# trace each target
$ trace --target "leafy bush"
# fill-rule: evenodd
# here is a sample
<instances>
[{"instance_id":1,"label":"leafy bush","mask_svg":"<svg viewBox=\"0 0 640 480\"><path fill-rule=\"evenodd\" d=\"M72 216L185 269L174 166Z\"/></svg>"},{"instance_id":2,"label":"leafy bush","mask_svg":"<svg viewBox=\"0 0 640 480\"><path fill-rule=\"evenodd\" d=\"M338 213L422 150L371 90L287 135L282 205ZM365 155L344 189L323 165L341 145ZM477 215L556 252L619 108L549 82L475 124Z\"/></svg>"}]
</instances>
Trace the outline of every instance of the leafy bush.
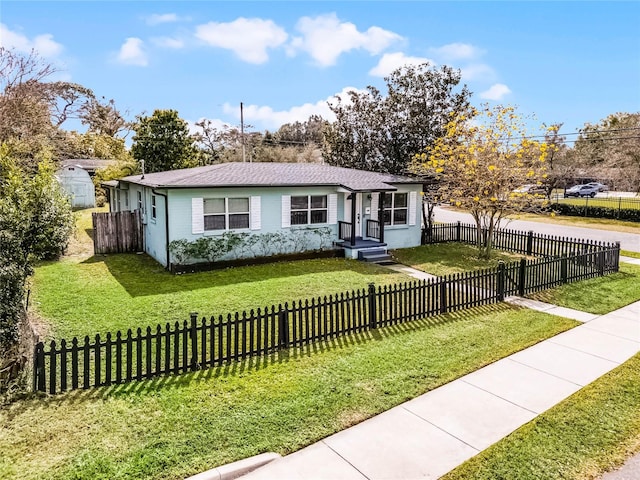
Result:
<instances>
[{"instance_id":1,"label":"leafy bush","mask_svg":"<svg viewBox=\"0 0 640 480\"><path fill-rule=\"evenodd\" d=\"M205 260L213 263L228 254L233 258L249 258L257 256L270 256L278 254L303 252L309 250L312 243L317 243L319 250L325 250L331 246L332 229L328 227L320 227L318 228L308 228L294 229L287 232L272 232L253 234L232 232L228 231L218 236L211 236L201 237L194 241L183 239L171 241L169 247L171 253L179 265L191 260Z\"/></svg>"},{"instance_id":2,"label":"leafy bush","mask_svg":"<svg viewBox=\"0 0 640 480\"><path fill-rule=\"evenodd\" d=\"M572 216L584 216L594 218L603 218L625 220L629 221L640 222L640 209L623 209L604 207L586 207L583 205L576 205L560 203L552 205L552 209L558 214Z\"/></svg>"},{"instance_id":3,"label":"leafy bush","mask_svg":"<svg viewBox=\"0 0 640 480\"><path fill-rule=\"evenodd\" d=\"M0 333L0 346L5 347L17 341L17 326L22 305L26 280L33 270L32 265L36 260L55 258L63 253L72 232L74 219L70 203L54 177L54 166L45 158L39 162L37 174L31 176L20 168L11 156L7 147L4 145L0 147L0 253Z\"/></svg>"}]
</instances>

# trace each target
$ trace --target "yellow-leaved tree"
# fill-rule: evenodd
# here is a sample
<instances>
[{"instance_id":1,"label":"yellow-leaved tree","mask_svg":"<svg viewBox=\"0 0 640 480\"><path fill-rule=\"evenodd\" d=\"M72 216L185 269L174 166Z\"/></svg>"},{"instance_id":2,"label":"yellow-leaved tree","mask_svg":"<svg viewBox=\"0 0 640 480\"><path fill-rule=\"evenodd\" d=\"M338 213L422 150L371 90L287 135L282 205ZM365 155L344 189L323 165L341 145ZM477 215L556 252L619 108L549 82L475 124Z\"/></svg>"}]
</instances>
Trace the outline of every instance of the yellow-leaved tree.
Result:
<instances>
[{"instance_id":1,"label":"yellow-leaved tree","mask_svg":"<svg viewBox=\"0 0 640 480\"><path fill-rule=\"evenodd\" d=\"M479 257L490 258L493 233L510 214L541 209L547 204L544 194L532 193L545 181L548 156L555 147L527 136L523 118L510 106L495 106L482 105L481 109L472 109L467 113L451 117L446 129L446 134L424 152L416 155L412 167L414 173L436 177L438 199L469 211L477 224Z\"/></svg>"}]
</instances>

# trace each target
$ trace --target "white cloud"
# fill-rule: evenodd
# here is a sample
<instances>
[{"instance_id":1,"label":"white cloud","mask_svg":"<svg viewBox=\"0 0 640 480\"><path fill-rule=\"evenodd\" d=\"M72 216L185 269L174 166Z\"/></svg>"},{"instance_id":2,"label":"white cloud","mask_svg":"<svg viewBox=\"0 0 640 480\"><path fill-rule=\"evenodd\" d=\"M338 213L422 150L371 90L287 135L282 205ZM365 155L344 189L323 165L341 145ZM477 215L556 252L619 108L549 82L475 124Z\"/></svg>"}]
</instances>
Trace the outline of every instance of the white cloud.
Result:
<instances>
[{"instance_id":1,"label":"white cloud","mask_svg":"<svg viewBox=\"0 0 640 480\"><path fill-rule=\"evenodd\" d=\"M293 39L289 47L289 52L292 56L299 51L307 52L320 66L327 66L334 65L341 54L356 49L364 49L373 55L378 54L395 42L403 39L400 35L376 26L371 27L365 32L360 32L354 24L349 22L340 22L335 13L313 17L302 17L298 22L296 28L302 35Z\"/></svg>"},{"instance_id":2,"label":"white cloud","mask_svg":"<svg viewBox=\"0 0 640 480\"><path fill-rule=\"evenodd\" d=\"M463 79L467 81L480 81L491 82L495 80L496 76L495 72L492 67L486 64L477 63L479 64L471 64L461 68L461 74Z\"/></svg>"},{"instance_id":3,"label":"white cloud","mask_svg":"<svg viewBox=\"0 0 640 480\"><path fill-rule=\"evenodd\" d=\"M42 57L47 58L57 57L62 51L63 45L53 40L53 35L49 34L44 34L38 35L31 39L19 32L12 31L5 25L0 23L0 46L4 47L8 49L14 48L17 52L28 53L33 49Z\"/></svg>"},{"instance_id":4,"label":"white cloud","mask_svg":"<svg viewBox=\"0 0 640 480\"><path fill-rule=\"evenodd\" d=\"M322 116L325 120L334 121L335 116L328 106L328 102L335 102L335 94L325 99L312 103L307 103L298 106L294 106L287 110L282 110L278 111L268 106L248 105L244 105L244 118L245 122L253 125L271 129L278 129L282 124L298 121L302 122L307 120L313 114ZM223 110L226 114L231 115L238 119L240 118L240 114L238 105L226 103L223 106ZM341 96L349 104L347 91L363 91L352 87L345 87L342 91L336 94Z\"/></svg>"},{"instance_id":5,"label":"white cloud","mask_svg":"<svg viewBox=\"0 0 640 480\"><path fill-rule=\"evenodd\" d=\"M257 64L265 63L268 59L267 49L279 47L286 42L288 35L284 30L272 21L255 18L248 19L241 17L232 22L226 23L211 22L197 26L195 36L210 46L231 50L241 59L247 62Z\"/></svg>"},{"instance_id":6,"label":"white cloud","mask_svg":"<svg viewBox=\"0 0 640 480\"><path fill-rule=\"evenodd\" d=\"M185 44L184 40L178 38L166 37L155 37L150 40L157 46L164 48L177 49L184 48Z\"/></svg>"},{"instance_id":7,"label":"white cloud","mask_svg":"<svg viewBox=\"0 0 640 480\"><path fill-rule=\"evenodd\" d=\"M492 86L487 90L480 93L480 98L488 100L499 101L505 96L511 93L511 90L507 86L503 84L497 83Z\"/></svg>"},{"instance_id":8,"label":"white cloud","mask_svg":"<svg viewBox=\"0 0 640 480\"><path fill-rule=\"evenodd\" d=\"M427 62L433 65L437 65L434 61L425 57L420 57L408 56L401 52L394 53L387 53L382 56L376 66L368 72L371 76L385 77L395 70L406 65L418 65Z\"/></svg>"},{"instance_id":9,"label":"white cloud","mask_svg":"<svg viewBox=\"0 0 640 480\"><path fill-rule=\"evenodd\" d=\"M467 60L476 58L482 56L485 51L471 44L459 43L452 43L443 46L429 49L431 52L448 60Z\"/></svg>"},{"instance_id":10,"label":"white cloud","mask_svg":"<svg viewBox=\"0 0 640 480\"><path fill-rule=\"evenodd\" d=\"M164 14L153 14L146 17L146 23L149 25L156 25L166 23L172 23L182 21L187 21L190 19L187 17L181 17L174 13L168 13Z\"/></svg>"},{"instance_id":11,"label":"white cloud","mask_svg":"<svg viewBox=\"0 0 640 480\"><path fill-rule=\"evenodd\" d=\"M128 65L141 66L148 66L148 59L144 47L144 43L141 39L134 37L128 37L121 47L117 55L117 60L121 63Z\"/></svg>"}]
</instances>

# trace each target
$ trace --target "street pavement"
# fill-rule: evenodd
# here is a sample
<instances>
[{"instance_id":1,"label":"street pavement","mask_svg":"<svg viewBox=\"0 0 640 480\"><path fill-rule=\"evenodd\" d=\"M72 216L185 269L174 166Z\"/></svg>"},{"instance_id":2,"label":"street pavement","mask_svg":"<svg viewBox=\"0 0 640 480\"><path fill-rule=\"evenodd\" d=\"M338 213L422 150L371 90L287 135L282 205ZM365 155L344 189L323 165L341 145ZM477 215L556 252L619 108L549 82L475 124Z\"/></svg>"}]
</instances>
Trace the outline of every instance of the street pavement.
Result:
<instances>
[{"instance_id":1,"label":"street pavement","mask_svg":"<svg viewBox=\"0 0 640 480\"><path fill-rule=\"evenodd\" d=\"M526 231L534 231L542 234L584 239L590 239L595 241L608 242L613 242L620 241L622 249L636 252L640 252L640 224L637 234L595 229L595 228L578 227L566 225L520 220L513 220L502 225L503 228ZM435 207L434 212L434 217L436 221L446 223L451 223L459 221L466 223L474 223L472 216L470 214L453 210L445 207Z\"/></svg>"},{"instance_id":2,"label":"street pavement","mask_svg":"<svg viewBox=\"0 0 640 480\"><path fill-rule=\"evenodd\" d=\"M396 479L438 478L624 362L640 351L640 301L600 317L582 312L518 298L521 305L580 320L583 324L494 363L294 453L274 461L242 477L246 480L299 479L391 480Z\"/></svg>"}]
</instances>

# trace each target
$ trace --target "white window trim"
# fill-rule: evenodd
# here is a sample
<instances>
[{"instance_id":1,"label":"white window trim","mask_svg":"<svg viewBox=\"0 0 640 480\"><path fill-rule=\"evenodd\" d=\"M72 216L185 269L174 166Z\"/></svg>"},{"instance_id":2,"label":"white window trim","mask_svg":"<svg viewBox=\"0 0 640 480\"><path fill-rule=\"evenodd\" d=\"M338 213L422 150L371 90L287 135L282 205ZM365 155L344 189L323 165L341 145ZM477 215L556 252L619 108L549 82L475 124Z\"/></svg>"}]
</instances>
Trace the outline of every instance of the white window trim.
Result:
<instances>
[{"instance_id":1,"label":"white window trim","mask_svg":"<svg viewBox=\"0 0 640 480\"><path fill-rule=\"evenodd\" d=\"M251 203L251 197L209 197L207 198L203 198L203 231L207 234L215 234L219 232L236 231L246 231L250 230L252 226ZM209 200L222 199L224 199L224 213L208 214L204 213L204 201ZM205 217L210 216L221 216L224 215L225 221L225 228L223 229L208 230L204 227L205 223ZM229 228L229 215L243 215L245 214L249 216L249 220L248 227L244 228ZM244 212L229 212L229 198L238 199L248 199L248 211Z\"/></svg>"},{"instance_id":2,"label":"white window trim","mask_svg":"<svg viewBox=\"0 0 640 480\"><path fill-rule=\"evenodd\" d=\"M290 206L289 215L291 220L291 214L295 212L307 212L307 223L300 224L296 224L290 223L291 226L316 225L326 225L330 224L329 211L330 213L329 202L329 194L323 194L319 195L307 194L307 209L295 209ZM314 211L320 211L323 210L326 212L326 221L318 223L311 223L311 213ZM311 208L311 197L326 197L326 207L322 208ZM305 195L292 195L291 198L296 197L305 197Z\"/></svg>"},{"instance_id":3,"label":"white window trim","mask_svg":"<svg viewBox=\"0 0 640 480\"><path fill-rule=\"evenodd\" d=\"M155 194L151 194L151 219L155 224L157 217L157 199L156 201L157 196Z\"/></svg>"},{"instance_id":4,"label":"white window trim","mask_svg":"<svg viewBox=\"0 0 640 480\"><path fill-rule=\"evenodd\" d=\"M390 223L388 224L385 223L385 227L391 227L395 226L400 227L407 227L410 225L410 221L409 214L410 216L409 192L389 192L391 193L386 193L385 198L387 198L387 195L391 195L391 207L384 207L384 212L390 211ZM394 210L407 210L406 221L403 223L394 223ZM408 196L407 197L406 207L395 207L396 194L404 195ZM384 216L382 220L384 222Z\"/></svg>"}]
</instances>

